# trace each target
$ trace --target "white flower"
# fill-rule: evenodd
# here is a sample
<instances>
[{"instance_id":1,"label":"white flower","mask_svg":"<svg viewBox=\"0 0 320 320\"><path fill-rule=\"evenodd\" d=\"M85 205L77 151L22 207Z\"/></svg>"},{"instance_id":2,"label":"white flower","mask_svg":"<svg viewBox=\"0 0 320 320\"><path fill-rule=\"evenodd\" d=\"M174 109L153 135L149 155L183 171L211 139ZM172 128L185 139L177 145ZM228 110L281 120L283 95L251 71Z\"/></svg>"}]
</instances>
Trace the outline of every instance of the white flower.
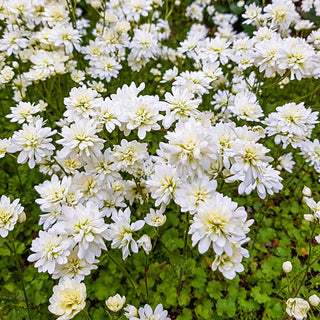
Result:
<instances>
[{"instance_id":1,"label":"white flower","mask_svg":"<svg viewBox=\"0 0 320 320\"><path fill-rule=\"evenodd\" d=\"M263 116L263 113L261 108L257 100L257 99L256 95L248 91L247 92L243 91L234 96L233 103L228 106L228 109L238 117L238 118L249 121L259 121L259 118Z\"/></svg>"},{"instance_id":2,"label":"white flower","mask_svg":"<svg viewBox=\"0 0 320 320\"><path fill-rule=\"evenodd\" d=\"M71 250L73 244L70 238L68 238L65 236L61 236L40 230L39 237L32 241L31 249L34 253L28 257L28 261L32 262L36 261L35 266L38 270L38 272L44 272L48 271L49 275L54 272L56 264L65 264L67 261L67 257L70 253L70 248Z\"/></svg>"},{"instance_id":3,"label":"white flower","mask_svg":"<svg viewBox=\"0 0 320 320\"><path fill-rule=\"evenodd\" d=\"M159 227L165 224L166 220L166 216L163 213L165 208L163 207L158 210L154 210L153 208L150 208L150 213L148 213L144 219L144 220L148 225L156 227Z\"/></svg>"},{"instance_id":4,"label":"white flower","mask_svg":"<svg viewBox=\"0 0 320 320\"><path fill-rule=\"evenodd\" d=\"M313 211L314 215L316 218L320 218L320 201L316 202L315 201L314 199L308 197L304 197L304 199L308 207Z\"/></svg>"},{"instance_id":5,"label":"white flower","mask_svg":"<svg viewBox=\"0 0 320 320\"><path fill-rule=\"evenodd\" d=\"M79 248L77 246L76 248L72 250L70 254L67 258L67 262L63 264L56 264L56 265L52 278L55 279L66 277L72 278L79 282L83 280L84 280L85 276L89 275L91 271L98 268L95 264L86 262L86 259L80 259L78 256L78 252ZM94 263L98 263L100 261L96 260L95 259Z\"/></svg>"},{"instance_id":6,"label":"white flower","mask_svg":"<svg viewBox=\"0 0 320 320\"><path fill-rule=\"evenodd\" d=\"M20 124L24 123L25 121L29 122L32 120L32 116L40 111L40 109L39 105L34 105L33 103L20 101L16 107L10 107L11 113L6 116L7 118L11 118L11 122L17 122Z\"/></svg>"},{"instance_id":7,"label":"white flower","mask_svg":"<svg viewBox=\"0 0 320 320\"><path fill-rule=\"evenodd\" d=\"M106 305L111 311L116 312L122 309L122 308L126 301L126 297L124 296L121 297L119 294L115 294L117 295L111 296L106 300Z\"/></svg>"},{"instance_id":8,"label":"white flower","mask_svg":"<svg viewBox=\"0 0 320 320\"><path fill-rule=\"evenodd\" d=\"M280 169L279 167L280 171L282 168L288 172L292 173L292 170L295 164L295 163L292 159L292 152L285 154L279 157L280 165Z\"/></svg>"},{"instance_id":9,"label":"white flower","mask_svg":"<svg viewBox=\"0 0 320 320\"><path fill-rule=\"evenodd\" d=\"M221 255L224 252L231 257L233 253L232 245L240 242L245 239L253 220L246 221L247 217L247 214L243 207L237 207L237 203L233 202L229 197L216 193L213 197L201 206L199 208L197 213L193 217L192 223L190 227L189 234L192 234L192 245L195 246L198 242L198 249L200 254L206 253L212 244L214 250L217 255Z\"/></svg>"},{"instance_id":10,"label":"white flower","mask_svg":"<svg viewBox=\"0 0 320 320\"><path fill-rule=\"evenodd\" d=\"M61 212L61 205L65 202L65 198L72 181L71 177L64 177L61 182L56 174L54 174L51 179L51 181L47 181L37 186L35 186L35 190L40 194L41 198L36 199L36 203L40 204L40 209L44 212L48 212L56 210Z\"/></svg>"},{"instance_id":11,"label":"white flower","mask_svg":"<svg viewBox=\"0 0 320 320\"><path fill-rule=\"evenodd\" d=\"M301 144L301 153L306 160L306 162L309 162L315 169L319 174L320 172L320 143L318 139L316 139L312 142L307 140Z\"/></svg>"},{"instance_id":12,"label":"white flower","mask_svg":"<svg viewBox=\"0 0 320 320\"><path fill-rule=\"evenodd\" d=\"M294 21L298 20L299 16L297 12L296 11L295 7L291 0L273 0L272 3L267 5L264 9L264 10L266 14L266 18L271 18L271 24L278 27L283 30L289 29L290 24Z\"/></svg>"},{"instance_id":13,"label":"white flower","mask_svg":"<svg viewBox=\"0 0 320 320\"><path fill-rule=\"evenodd\" d=\"M96 117L98 122L102 125L104 125L108 132L110 133L114 130L116 126L120 127L122 125L121 124L118 118L120 113L110 98L105 98L105 100L99 102L98 107L97 113Z\"/></svg>"},{"instance_id":14,"label":"white flower","mask_svg":"<svg viewBox=\"0 0 320 320\"><path fill-rule=\"evenodd\" d=\"M173 123L177 120L182 119L186 119L190 117L195 116L199 114L198 107L201 102L201 99L195 99L194 94L190 92L186 89L182 89L172 86L172 94L167 92L165 95L165 99L167 103L166 115L162 122L165 129L170 128Z\"/></svg>"},{"instance_id":15,"label":"white flower","mask_svg":"<svg viewBox=\"0 0 320 320\"><path fill-rule=\"evenodd\" d=\"M78 313L85 308L86 290L85 284L79 282L67 277L65 277L60 280L59 284L53 287L53 295L49 300L50 304L48 308L50 312L58 316L57 320L67 320L71 319Z\"/></svg>"},{"instance_id":16,"label":"white flower","mask_svg":"<svg viewBox=\"0 0 320 320\"><path fill-rule=\"evenodd\" d=\"M11 198L4 196L6 195L2 195L0 201L0 236L4 238L8 235L9 231L12 231L19 218L20 215L22 215L24 209L19 202L21 200L19 199L15 199L11 204L10 199Z\"/></svg>"},{"instance_id":17,"label":"white flower","mask_svg":"<svg viewBox=\"0 0 320 320\"><path fill-rule=\"evenodd\" d=\"M114 163L116 168L119 170L127 171L131 173L135 172L139 166L142 166L143 162L147 159L148 155L147 148L147 143L140 143L135 140L129 142L125 139L121 139L121 145L115 145L112 154L111 159Z\"/></svg>"},{"instance_id":18,"label":"white flower","mask_svg":"<svg viewBox=\"0 0 320 320\"><path fill-rule=\"evenodd\" d=\"M130 223L131 217L131 213L129 208L126 208L124 211L120 210L118 212L114 212L111 218L115 222L109 225L107 240L112 241L111 248L118 248L122 249L122 256L124 261L130 254L129 245L133 253L138 253L138 246L136 242L133 238L133 233L139 230L144 226L145 222L142 220L138 220L134 223Z\"/></svg>"},{"instance_id":19,"label":"white flower","mask_svg":"<svg viewBox=\"0 0 320 320\"><path fill-rule=\"evenodd\" d=\"M216 255L215 259L212 264L212 270L215 271L218 267L218 270L222 273L224 277L230 280L236 277L236 273L244 272L244 268L242 264L241 264L243 256L248 257L247 250L239 247L232 247L232 255L230 256L225 253L221 255Z\"/></svg>"},{"instance_id":20,"label":"white flower","mask_svg":"<svg viewBox=\"0 0 320 320\"><path fill-rule=\"evenodd\" d=\"M204 176L194 180L190 183L182 183L180 188L177 191L175 195L174 200L180 207L181 205L181 211L184 212L188 211L192 214L194 214L202 203L204 203L210 199L213 195L215 191L218 183L214 180L209 180L208 176Z\"/></svg>"},{"instance_id":21,"label":"white flower","mask_svg":"<svg viewBox=\"0 0 320 320\"><path fill-rule=\"evenodd\" d=\"M139 317L139 318L134 316L127 319L132 320L149 320L153 319L158 320L171 320L169 319L171 318L167 317L168 313L165 309L164 311L163 308L162 304L158 304L155 309L154 312L152 309L150 305L146 304L144 307L140 307L138 311Z\"/></svg>"},{"instance_id":22,"label":"white flower","mask_svg":"<svg viewBox=\"0 0 320 320\"><path fill-rule=\"evenodd\" d=\"M270 136L276 135L275 140L276 144L283 143L284 150L290 143L295 148L300 145L307 138L309 138L314 127L319 121L317 120L318 112L312 112L311 108L306 109L303 102L298 104L294 103L288 103L282 106L276 108L276 112L270 113L263 123L267 125L266 130L267 135Z\"/></svg>"},{"instance_id":23,"label":"white flower","mask_svg":"<svg viewBox=\"0 0 320 320\"><path fill-rule=\"evenodd\" d=\"M162 104L159 100L159 98L154 96L140 96L135 99L131 100L131 103L126 113L120 114L119 117L120 121L125 122L128 130L138 129L138 136L140 139L144 139L146 135L146 132L153 130L158 130L162 127L156 122L162 120L163 116L158 112L163 109Z\"/></svg>"},{"instance_id":24,"label":"white flower","mask_svg":"<svg viewBox=\"0 0 320 320\"><path fill-rule=\"evenodd\" d=\"M151 193L152 198L156 199L155 206L162 204L168 205L171 199L175 197L175 192L176 194L177 189L181 183L180 179L176 173L176 169L170 166L164 164L156 165L154 170L155 172L146 182L147 186L148 186Z\"/></svg>"},{"instance_id":25,"label":"white flower","mask_svg":"<svg viewBox=\"0 0 320 320\"><path fill-rule=\"evenodd\" d=\"M302 320L306 318L307 316L308 310L309 312L310 307L309 303L305 300L301 298L289 298L286 303L287 306L286 311L289 316L293 316L294 318L298 320Z\"/></svg>"},{"instance_id":26,"label":"white flower","mask_svg":"<svg viewBox=\"0 0 320 320\"><path fill-rule=\"evenodd\" d=\"M64 115L70 123L71 122L79 118L84 118L89 119L89 117L95 116L97 112L97 108L98 108L102 100L97 98L98 94L95 89L87 88L84 84L84 86L77 88L76 87L72 88L69 94L69 97L64 98L64 103L66 106L66 110L64 113Z\"/></svg>"},{"instance_id":27,"label":"white flower","mask_svg":"<svg viewBox=\"0 0 320 320\"><path fill-rule=\"evenodd\" d=\"M303 77L310 77L313 73L314 69L316 69L316 64L314 63L315 57L315 51L313 47L307 43L304 39L300 38L287 38L279 49L277 56L279 60L279 68L283 70L289 69L291 74L290 79L292 80L295 78L300 81Z\"/></svg>"},{"instance_id":28,"label":"white flower","mask_svg":"<svg viewBox=\"0 0 320 320\"><path fill-rule=\"evenodd\" d=\"M72 25L65 23L61 24L56 24L54 28L52 28L48 38L53 44L54 46L58 47L62 45L63 45L67 54L72 53L74 46L78 51L80 48L80 35L78 30L73 29Z\"/></svg>"},{"instance_id":29,"label":"white flower","mask_svg":"<svg viewBox=\"0 0 320 320\"><path fill-rule=\"evenodd\" d=\"M191 177L199 176L203 175L203 171L209 169L211 160L216 159L216 146L212 141L212 137L209 130L205 129L200 122L197 122L192 118L186 122L179 121L177 124L174 132L168 132L165 137L168 139L168 143L160 142L160 148L169 158L169 164L173 167L177 167L177 175L187 174Z\"/></svg>"},{"instance_id":30,"label":"white flower","mask_svg":"<svg viewBox=\"0 0 320 320\"><path fill-rule=\"evenodd\" d=\"M27 124L23 124L22 130L14 133L12 137L11 144L7 147L7 151L12 153L20 151L20 153L17 159L18 163L25 163L28 161L29 166L32 170L35 166L35 164L40 162L44 157L52 155L55 148L53 144L51 144L52 138L48 138L57 132L47 127L43 128L44 122L41 118Z\"/></svg>"},{"instance_id":31,"label":"white flower","mask_svg":"<svg viewBox=\"0 0 320 320\"><path fill-rule=\"evenodd\" d=\"M104 242L107 236L106 230L108 226L104 223L103 214L98 210L98 206L89 200L85 206L79 203L75 208L65 206L62 210L65 219L57 222L51 230L58 234L65 234L71 237L76 245L77 243L79 247L78 257L81 259L85 258L88 263L93 263L96 256L100 256L101 252L101 249L105 250L107 249Z\"/></svg>"},{"instance_id":32,"label":"white flower","mask_svg":"<svg viewBox=\"0 0 320 320\"><path fill-rule=\"evenodd\" d=\"M93 154L97 156L100 154L100 150L103 148L103 144L104 140L100 138L95 134L101 130L96 128L97 123L92 119L91 120L81 119L71 125L70 128L67 126L63 126L61 135L63 136L63 139L58 140L57 143L62 144L63 148L60 152L60 157L64 158L68 157L80 157L80 159L84 159L92 157Z\"/></svg>"},{"instance_id":33,"label":"white flower","mask_svg":"<svg viewBox=\"0 0 320 320\"><path fill-rule=\"evenodd\" d=\"M285 71L279 68L279 62L277 54L282 43L282 39L278 36L274 36L270 39L264 39L256 43L254 49L253 58L255 66L259 67L259 72L265 71L265 77L269 78L276 72L283 76Z\"/></svg>"},{"instance_id":34,"label":"white flower","mask_svg":"<svg viewBox=\"0 0 320 320\"><path fill-rule=\"evenodd\" d=\"M5 155L7 151L8 146L12 143L11 142L9 139L0 139L0 158L3 158Z\"/></svg>"}]
</instances>

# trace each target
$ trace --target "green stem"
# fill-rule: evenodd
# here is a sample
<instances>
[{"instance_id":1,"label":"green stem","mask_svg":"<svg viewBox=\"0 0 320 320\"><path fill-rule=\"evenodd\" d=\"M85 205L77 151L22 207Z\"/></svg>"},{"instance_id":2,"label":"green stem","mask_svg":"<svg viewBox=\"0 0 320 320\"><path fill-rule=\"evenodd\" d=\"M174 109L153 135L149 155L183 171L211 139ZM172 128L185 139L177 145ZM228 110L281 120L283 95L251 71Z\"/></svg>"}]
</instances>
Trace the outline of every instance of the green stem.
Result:
<instances>
[{"instance_id":1,"label":"green stem","mask_svg":"<svg viewBox=\"0 0 320 320\"><path fill-rule=\"evenodd\" d=\"M24 190L23 189L22 179L21 178L18 166L15 160L14 162L14 166L16 170L19 182L20 187L20 191Z\"/></svg>"},{"instance_id":2,"label":"green stem","mask_svg":"<svg viewBox=\"0 0 320 320\"><path fill-rule=\"evenodd\" d=\"M165 244L161 241L159 233L156 227L154 227L155 233L156 231L157 238L154 243L154 247L153 248L155 247L157 241L159 241L159 242L163 247L164 249L170 253L170 254L175 256L175 253L174 253L169 249L165 246Z\"/></svg>"},{"instance_id":3,"label":"green stem","mask_svg":"<svg viewBox=\"0 0 320 320\"><path fill-rule=\"evenodd\" d=\"M309 240L308 256L307 261L307 265L306 270L298 288L295 294L295 296L296 298L302 286L305 282L307 275L309 271L310 266L310 262L312 251L312 241L314 236L314 232L316 228L316 223L313 223L312 225L311 236Z\"/></svg>"},{"instance_id":4,"label":"green stem","mask_svg":"<svg viewBox=\"0 0 320 320\"><path fill-rule=\"evenodd\" d=\"M186 212L186 223L187 225L184 236L184 243L183 254L183 258L185 261L187 254L188 237L189 225L189 214L190 213ZM182 277L183 278L184 271L184 267L182 266L179 273L179 281L178 290L178 294L179 296L182 289L183 285Z\"/></svg>"},{"instance_id":5,"label":"green stem","mask_svg":"<svg viewBox=\"0 0 320 320\"><path fill-rule=\"evenodd\" d=\"M290 274L286 273L287 282L288 296L287 296L289 299L290 295L290 282L289 275Z\"/></svg>"},{"instance_id":6,"label":"green stem","mask_svg":"<svg viewBox=\"0 0 320 320\"><path fill-rule=\"evenodd\" d=\"M295 99L288 101L289 102L297 102L303 100L308 97L312 95L318 91L319 89L320 91L320 86L317 86L312 92L307 94L303 96L301 96Z\"/></svg>"},{"instance_id":7,"label":"green stem","mask_svg":"<svg viewBox=\"0 0 320 320\"><path fill-rule=\"evenodd\" d=\"M110 320L114 319L113 318L113 316L106 308L106 312L109 317Z\"/></svg>"},{"instance_id":8,"label":"green stem","mask_svg":"<svg viewBox=\"0 0 320 320\"><path fill-rule=\"evenodd\" d=\"M118 262L114 259L110 253L111 252L106 251L107 254L111 261L121 269L127 276L132 286L135 290L136 292L137 288L137 287L130 275L130 274L123 265Z\"/></svg>"},{"instance_id":9,"label":"green stem","mask_svg":"<svg viewBox=\"0 0 320 320\"><path fill-rule=\"evenodd\" d=\"M56 159L57 158L53 157L54 162L58 165L65 174L67 177L68 175L68 174L63 167Z\"/></svg>"},{"instance_id":10,"label":"green stem","mask_svg":"<svg viewBox=\"0 0 320 320\"><path fill-rule=\"evenodd\" d=\"M27 309L28 316L29 320L31 320L30 309L29 302L27 296L24 279L20 264L16 250L15 243L13 239L12 240L12 247L13 245L12 251L14 255L15 259L15 262L19 277L22 285L22 289L24 294L25 301ZM10 247L8 244L7 246L10 248ZM12 237L11 235L10 238Z\"/></svg>"},{"instance_id":11,"label":"green stem","mask_svg":"<svg viewBox=\"0 0 320 320\"><path fill-rule=\"evenodd\" d=\"M91 320L91 319L87 311L87 310L84 309L82 312L83 315L86 320Z\"/></svg>"},{"instance_id":12,"label":"green stem","mask_svg":"<svg viewBox=\"0 0 320 320\"><path fill-rule=\"evenodd\" d=\"M69 12L71 16L71 20L73 28L76 29L76 17L75 12L76 4L76 0L74 0L74 7L72 4L72 0L66 0L68 6Z\"/></svg>"},{"instance_id":13,"label":"green stem","mask_svg":"<svg viewBox=\"0 0 320 320\"><path fill-rule=\"evenodd\" d=\"M148 275L147 275L149 267L149 257L145 252L146 257L145 270L145 276L144 274L145 282L146 294L147 302L149 301L149 297L148 282Z\"/></svg>"},{"instance_id":14,"label":"green stem","mask_svg":"<svg viewBox=\"0 0 320 320\"><path fill-rule=\"evenodd\" d=\"M298 175L303 169L305 165L306 162L304 161L302 165L298 170L289 180L286 184L285 186L284 184L284 189L288 187L291 183Z\"/></svg>"}]
</instances>

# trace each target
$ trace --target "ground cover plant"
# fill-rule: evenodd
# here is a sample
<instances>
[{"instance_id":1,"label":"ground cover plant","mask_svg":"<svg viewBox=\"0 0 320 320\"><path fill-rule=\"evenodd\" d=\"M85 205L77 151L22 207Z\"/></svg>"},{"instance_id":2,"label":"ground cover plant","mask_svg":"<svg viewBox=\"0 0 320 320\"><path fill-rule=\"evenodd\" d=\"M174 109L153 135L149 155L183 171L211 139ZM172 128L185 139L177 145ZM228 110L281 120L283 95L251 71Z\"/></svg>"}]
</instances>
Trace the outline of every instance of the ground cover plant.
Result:
<instances>
[{"instance_id":1,"label":"ground cover plant","mask_svg":"<svg viewBox=\"0 0 320 320\"><path fill-rule=\"evenodd\" d=\"M318 319L320 312L320 227L320 141L319 113L320 104L320 0L233 1L105 0L0 0L0 95L1 99L0 168L0 319L154 319L158 320L173 319Z\"/></svg>"}]
</instances>

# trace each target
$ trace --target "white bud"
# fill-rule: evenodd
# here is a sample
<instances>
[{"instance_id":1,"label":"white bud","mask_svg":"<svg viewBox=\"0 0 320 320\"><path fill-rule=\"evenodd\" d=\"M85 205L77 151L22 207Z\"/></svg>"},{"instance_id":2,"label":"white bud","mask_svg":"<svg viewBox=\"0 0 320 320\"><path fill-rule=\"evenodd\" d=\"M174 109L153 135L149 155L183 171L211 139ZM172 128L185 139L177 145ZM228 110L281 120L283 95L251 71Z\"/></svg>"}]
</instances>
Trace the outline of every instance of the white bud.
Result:
<instances>
[{"instance_id":1,"label":"white bud","mask_svg":"<svg viewBox=\"0 0 320 320\"><path fill-rule=\"evenodd\" d=\"M114 295L116 296L110 296L106 301L106 305L111 311L116 312L120 310L123 306L124 305L126 300L125 296L122 297L118 294Z\"/></svg>"},{"instance_id":2,"label":"white bud","mask_svg":"<svg viewBox=\"0 0 320 320\"><path fill-rule=\"evenodd\" d=\"M316 219L315 218L312 214L305 214L304 217L305 220L311 222L312 222Z\"/></svg>"},{"instance_id":3,"label":"white bud","mask_svg":"<svg viewBox=\"0 0 320 320\"><path fill-rule=\"evenodd\" d=\"M25 222L26 220L26 215L24 211L20 213L18 217L18 222L21 223Z\"/></svg>"},{"instance_id":4,"label":"white bud","mask_svg":"<svg viewBox=\"0 0 320 320\"><path fill-rule=\"evenodd\" d=\"M309 188L306 186L305 185L302 191L302 194L307 197L311 197L312 194L310 188Z\"/></svg>"},{"instance_id":5,"label":"white bud","mask_svg":"<svg viewBox=\"0 0 320 320\"><path fill-rule=\"evenodd\" d=\"M133 317L138 317L138 312L137 308L132 305L128 305L124 308L124 312L125 310L126 312L124 315L129 319Z\"/></svg>"},{"instance_id":6,"label":"white bud","mask_svg":"<svg viewBox=\"0 0 320 320\"><path fill-rule=\"evenodd\" d=\"M292 263L290 261L286 261L282 264L282 268L284 272L288 274L289 273L292 271Z\"/></svg>"},{"instance_id":7,"label":"white bud","mask_svg":"<svg viewBox=\"0 0 320 320\"><path fill-rule=\"evenodd\" d=\"M320 244L320 233L319 235L315 237L316 242L319 244Z\"/></svg>"},{"instance_id":8,"label":"white bud","mask_svg":"<svg viewBox=\"0 0 320 320\"><path fill-rule=\"evenodd\" d=\"M148 255L151 250L152 250L152 246L150 237L148 235L144 234L141 238L137 240L137 242L138 246L143 248L143 249Z\"/></svg>"},{"instance_id":9,"label":"white bud","mask_svg":"<svg viewBox=\"0 0 320 320\"><path fill-rule=\"evenodd\" d=\"M315 294L309 297L309 301L310 305L315 306L313 307L317 307L320 303L320 298Z\"/></svg>"}]
</instances>

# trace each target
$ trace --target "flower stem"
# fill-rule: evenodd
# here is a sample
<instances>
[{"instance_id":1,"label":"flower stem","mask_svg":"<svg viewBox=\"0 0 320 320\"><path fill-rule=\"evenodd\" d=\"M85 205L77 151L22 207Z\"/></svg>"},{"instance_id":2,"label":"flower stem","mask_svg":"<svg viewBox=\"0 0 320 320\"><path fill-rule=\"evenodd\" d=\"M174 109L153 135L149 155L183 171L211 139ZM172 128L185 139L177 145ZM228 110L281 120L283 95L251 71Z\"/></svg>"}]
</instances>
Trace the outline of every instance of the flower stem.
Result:
<instances>
[{"instance_id":1,"label":"flower stem","mask_svg":"<svg viewBox=\"0 0 320 320\"><path fill-rule=\"evenodd\" d=\"M15 260L15 262L18 273L21 283L24 296L27 309L28 316L29 320L31 320L30 309L29 303L25 287L25 284L23 275L18 257L16 250L14 239L11 236L8 237L12 238L12 248L9 250L13 253ZM10 247L8 244L7 245L10 249Z\"/></svg>"},{"instance_id":2,"label":"flower stem","mask_svg":"<svg viewBox=\"0 0 320 320\"><path fill-rule=\"evenodd\" d=\"M132 286L135 290L136 292L137 288L137 287L129 273L124 266L115 260L110 253L110 252L106 251L108 252L106 252L111 261L121 269L127 276Z\"/></svg>"},{"instance_id":3,"label":"flower stem","mask_svg":"<svg viewBox=\"0 0 320 320\"><path fill-rule=\"evenodd\" d=\"M187 252L188 239L189 223L189 214L190 213L186 212L186 223L187 225L184 236L184 242L183 255L183 259L186 260ZM182 266L179 273L179 281L178 290L178 294L179 296L182 289L183 285L182 277L183 278L184 271L184 267Z\"/></svg>"},{"instance_id":4,"label":"flower stem","mask_svg":"<svg viewBox=\"0 0 320 320\"><path fill-rule=\"evenodd\" d=\"M295 294L295 296L296 298L302 286L305 282L307 275L309 271L310 265L311 265L310 262L312 251L312 242L314 234L314 232L316 228L316 223L313 223L312 226L311 232L311 236L309 240L308 256L307 261L307 265L306 270L297 290Z\"/></svg>"},{"instance_id":5,"label":"flower stem","mask_svg":"<svg viewBox=\"0 0 320 320\"><path fill-rule=\"evenodd\" d=\"M147 275L149 268L149 257L145 252L146 258L145 268L145 272L144 276L145 280L146 294L147 302L149 301L149 297L148 282L148 275Z\"/></svg>"}]
</instances>

